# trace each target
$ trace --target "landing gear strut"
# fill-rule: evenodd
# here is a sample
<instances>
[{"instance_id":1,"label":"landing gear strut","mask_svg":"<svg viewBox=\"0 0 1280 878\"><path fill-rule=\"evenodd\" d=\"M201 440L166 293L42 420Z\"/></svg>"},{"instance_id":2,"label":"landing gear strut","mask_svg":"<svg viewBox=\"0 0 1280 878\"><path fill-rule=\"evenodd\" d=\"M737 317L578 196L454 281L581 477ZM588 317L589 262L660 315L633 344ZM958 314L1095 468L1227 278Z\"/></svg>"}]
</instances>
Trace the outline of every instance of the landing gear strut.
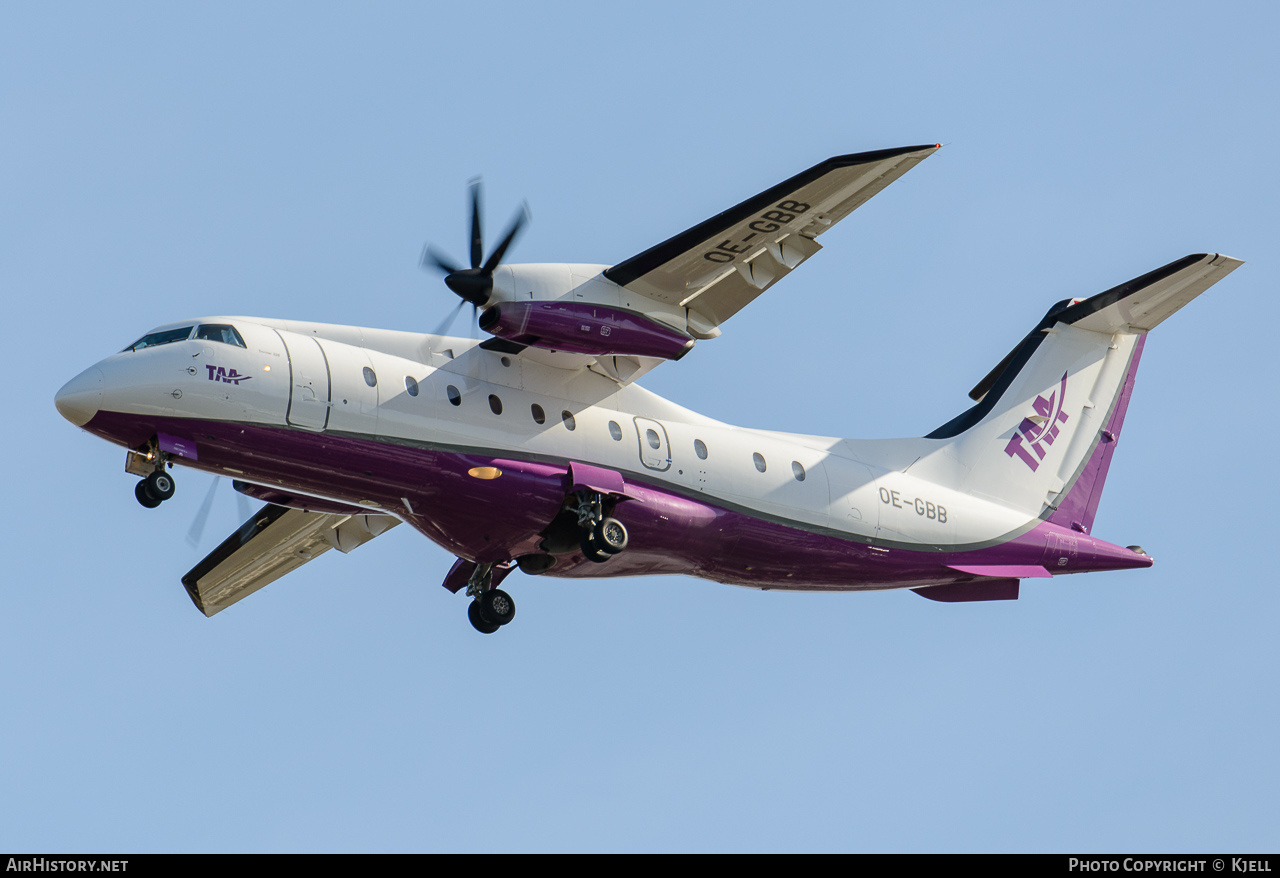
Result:
<instances>
[{"instance_id":1,"label":"landing gear strut","mask_svg":"<svg viewBox=\"0 0 1280 878\"><path fill-rule=\"evenodd\" d=\"M587 559L602 564L628 547L628 531L621 521L610 516L615 501L595 490L581 489L568 495L553 522L543 531L538 553L521 556L515 564L475 563L466 584L466 594L473 599L468 608L468 618L475 629L487 635L514 620L515 605L510 595L494 586L515 565L534 575L547 572L555 563L558 556L573 555L579 548ZM461 590L459 585L451 585L447 579L445 585L454 591ZM459 561L455 568L471 563Z\"/></svg>"},{"instance_id":2,"label":"landing gear strut","mask_svg":"<svg viewBox=\"0 0 1280 878\"><path fill-rule=\"evenodd\" d=\"M511 596L504 591L493 587L493 563L477 564L468 582L466 594L473 598L468 608L468 618L477 631L486 634L494 633L501 627L511 622L515 615L515 604Z\"/></svg>"}]
</instances>

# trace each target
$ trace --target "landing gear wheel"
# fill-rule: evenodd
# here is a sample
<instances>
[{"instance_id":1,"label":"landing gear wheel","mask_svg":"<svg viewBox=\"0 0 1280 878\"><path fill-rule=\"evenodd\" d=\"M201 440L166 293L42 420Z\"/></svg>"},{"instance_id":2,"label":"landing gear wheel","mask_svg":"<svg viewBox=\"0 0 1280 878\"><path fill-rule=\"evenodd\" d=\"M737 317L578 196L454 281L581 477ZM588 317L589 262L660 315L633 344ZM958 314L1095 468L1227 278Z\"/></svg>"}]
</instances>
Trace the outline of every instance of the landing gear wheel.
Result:
<instances>
[{"instance_id":1,"label":"landing gear wheel","mask_svg":"<svg viewBox=\"0 0 1280 878\"><path fill-rule=\"evenodd\" d=\"M604 563L610 559L612 555L600 550L597 546L592 534L584 531L581 538L581 549L584 555L587 559L596 563Z\"/></svg>"},{"instance_id":2,"label":"landing gear wheel","mask_svg":"<svg viewBox=\"0 0 1280 878\"><path fill-rule=\"evenodd\" d=\"M511 597L505 592L499 589L490 589L479 596L474 603L478 608L478 615L487 622L499 626L505 625L513 620L515 613L515 604Z\"/></svg>"},{"instance_id":3,"label":"landing gear wheel","mask_svg":"<svg viewBox=\"0 0 1280 878\"><path fill-rule=\"evenodd\" d=\"M159 506L162 501L152 496L148 489L147 480L143 479L138 482L135 488L135 496L138 502L145 508L155 508Z\"/></svg>"},{"instance_id":4,"label":"landing gear wheel","mask_svg":"<svg viewBox=\"0 0 1280 878\"><path fill-rule=\"evenodd\" d=\"M483 634L491 634L497 631L500 626L487 621L481 616L479 606L479 600L473 600L468 607L468 616L471 623L476 630Z\"/></svg>"},{"instance_id":5,"label":"landing gear wheel","mask_svg":"<svg viewBox=\"0 0 1280 878\"><path fill-rule=\"evenodd\" d=\"M172 477L162 470L156 470L146 477L144 481L147 492L159 502L170 499L174 495L176 486Z\"/></svg>"},{"instance_id":6,"label":"landing gear wheel","mask_svg":"<svg viewBox=\"0 0 1280 878\"><path fill-rule=\"evenodd\" d=\"M628 543L628 534L624 525L615 518L605 518L592 533L592 540L595 548L600 552L610 555L618 554L626 548Z\"/></svg>"}]
</instances>

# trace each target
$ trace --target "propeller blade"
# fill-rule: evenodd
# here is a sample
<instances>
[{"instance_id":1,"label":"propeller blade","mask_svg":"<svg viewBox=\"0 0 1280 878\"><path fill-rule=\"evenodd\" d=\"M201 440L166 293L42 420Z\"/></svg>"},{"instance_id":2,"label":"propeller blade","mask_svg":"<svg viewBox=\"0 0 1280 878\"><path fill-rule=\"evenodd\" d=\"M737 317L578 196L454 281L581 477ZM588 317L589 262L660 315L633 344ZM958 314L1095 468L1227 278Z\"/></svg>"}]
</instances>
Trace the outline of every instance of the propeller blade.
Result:
<instances>
[{"instance_id":1,"label":"propeller blade","mask_svg":"<svg viewBox=\"0 0 1280 878\"><path fill-rule=\"evenodd\" d=\"M448 335L448 331L456 320L466 302L465 300L460 300L456 308L451 311L438 327L431 333L438 336Z\"/></svg>"},{"instance_id":2,"label":"propeller blade","mask_svg":"<svg viewBox=\"0 0 1280 878\"><path fill-rule=\"evenodd\" d=\"M507 233L499 245L484 264L482 271L490 275L495 271L505 253L530 217L527 201L514 218Z\"/></svg>"},{"instance_id":3,"label":"propeller blade","mask_svg":"<svg viewBox=\"0 0 1280 878\"><path fill-rule=\"evenodd\" d=\"M237 504L240 520L242 523L248 521L253 514L252 504L247 496L240 492L236 492Z\"/></svg>"},{"instance_id":4,"label":"propeller blade","mask_svg":"<svg viewBox=\"0 0 1280 878\"><path fill-rule=\"evenodd\" d=\"M481 179L477 177L470 180L471 206L471 225L470 268L461 268L428 244L424 247L420 260L421 268L433 268L443 272L446 286L463 300L473 304L472 338L477 338L479 307L487 304L493 295L494 273L508 250L531 217L527 201L516 214L497 248L484 260L481 214ZM456 310L446 318L434 334L441 335L447 333L457 316Z\"/></svg>"},{"instance_id":5,"label":"propeller blade","mask_svg":"<svg viewBox=\"0 0 1280 878\"><path fill-rule=\"evenodd\" d=\"M470 185L472 199L471 222L471 245L470 249L471 265L473 269L480 267L483 257L483 243L481 225L480 191L481 187L480 177L472 180Z\"/></svg>"},{"instance_id":6,"label":"propeller blade","mask_svg":"<svg viewBox=\"0 0 1280 878\"><path fill-rule=\"evenodd\" d=\"M198 510L186 537L187 543L194 548L198 546L209 517L218 485L221 479L215 476Z\"/></svg>"},{"instance_id":7,"label":"propeller blade","mask_svg":"<svg viewBox=\"0 0 1280 878\"><path fill-rule=\"evenodd\" d=\"M430 245L425 245L420 262L420 267L426 270L433 267L442 271L447 275L457 272L461 269L445 257L441 255Z\"/></svg>"}]
</instances>

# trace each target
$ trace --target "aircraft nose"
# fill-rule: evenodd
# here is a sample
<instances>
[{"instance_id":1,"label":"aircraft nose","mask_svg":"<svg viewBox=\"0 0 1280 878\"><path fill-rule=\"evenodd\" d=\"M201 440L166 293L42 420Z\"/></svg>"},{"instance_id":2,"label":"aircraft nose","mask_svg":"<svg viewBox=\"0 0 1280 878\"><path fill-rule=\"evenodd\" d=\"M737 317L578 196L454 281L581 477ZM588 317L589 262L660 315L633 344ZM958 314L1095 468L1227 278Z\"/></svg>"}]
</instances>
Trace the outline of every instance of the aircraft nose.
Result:
<instances>
[{"instance_id":1,"label":"aircraft nose","mask_svg":"<svg viewBox=\"0 0 1280 878\"><path fill-rule=\"evenodd\" d=\"M84 371L63 386L55 396L55 405L64 418L77 426L82 426L90 421L97 413L101 405L104 385L104 376L101 370L95 366Z\"/></svg>"}]
</instances>

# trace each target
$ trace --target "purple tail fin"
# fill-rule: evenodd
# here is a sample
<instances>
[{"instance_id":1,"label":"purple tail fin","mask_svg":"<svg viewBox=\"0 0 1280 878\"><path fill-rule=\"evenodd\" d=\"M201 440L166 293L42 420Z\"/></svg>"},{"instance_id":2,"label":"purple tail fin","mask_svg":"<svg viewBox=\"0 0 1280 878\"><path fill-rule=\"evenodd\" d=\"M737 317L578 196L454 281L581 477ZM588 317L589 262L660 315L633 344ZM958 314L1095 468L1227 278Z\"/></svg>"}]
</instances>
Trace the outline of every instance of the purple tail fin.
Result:
<instances>
[{"instance_id":1,"label":"purple tail fin","mask_svg":"<svg viewBox=\"0 0 1280 878\"><path fill-rule=\"evenodd\" d=\"M1078 477L1047 520L1052 523L1085 533L1091 531L1110 465L1118 442L1133 389L1137 370L1146 338L1145 334L1138 338L1123 385L1108 419L1086 459Z\"/></svg>"}]
</instances>

